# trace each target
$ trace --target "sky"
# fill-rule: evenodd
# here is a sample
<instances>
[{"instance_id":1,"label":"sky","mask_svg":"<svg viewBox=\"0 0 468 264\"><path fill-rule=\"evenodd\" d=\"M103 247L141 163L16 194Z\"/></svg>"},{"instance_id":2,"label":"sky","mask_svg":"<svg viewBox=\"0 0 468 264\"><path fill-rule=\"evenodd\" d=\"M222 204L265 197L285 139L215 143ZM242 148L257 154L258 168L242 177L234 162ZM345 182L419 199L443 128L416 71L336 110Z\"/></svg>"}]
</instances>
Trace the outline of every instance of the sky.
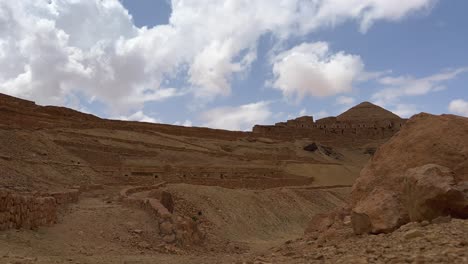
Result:
<instances>
[{"instance_id":1,"label":"sky","mask_svg":"<svg viewBox=\"0 0 468 264\"><path fill-rule=\"evenodd\" d=\"M254 124L271 124L304 115L312 115L316 119L336 115L363 101L369 101L386 108L403 117L409 117L420 112L438 114L447 113L468 116L468 0L411 0L399 1L377 0L141 0L0 0L0 92L30 100L42 105L60 105L106 118L238 130L250 130Z\"/></svg>"}]
</instances>

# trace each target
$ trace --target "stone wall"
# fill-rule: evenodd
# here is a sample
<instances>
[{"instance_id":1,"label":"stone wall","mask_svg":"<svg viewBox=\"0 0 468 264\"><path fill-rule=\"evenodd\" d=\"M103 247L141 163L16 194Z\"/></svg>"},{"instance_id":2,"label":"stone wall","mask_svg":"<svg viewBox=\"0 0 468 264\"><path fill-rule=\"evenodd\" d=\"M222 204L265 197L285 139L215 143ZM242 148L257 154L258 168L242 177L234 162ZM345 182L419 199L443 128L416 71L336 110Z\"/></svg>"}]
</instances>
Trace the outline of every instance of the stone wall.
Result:
<instances>
[{"instance_id":1,"label":"stone wall","mask_svg":"<svg viewBox=\"0 0 468 264\"><path fill-rule=\"evenodd\" d=\"M78 190L72 190L64 192L57 192L49 194L40 194L18 193L4 189L0 189L0 230L5 230L14 228L18 229L22 228L29 229L34 229L41 226L48 226L57 222L57 212L59 207L78 200L79 192Z\"/></svg>"},{"instance_id":2,"label":"stone wall","mask_svg":"<svg viewBox=\"0 0 468 264\"><path fill-rule=\"evenodd\" d=\"M172 214L158 199L150 198L142 198L132 197L131 195L135 193L152 190L156 190L166 184L164 182L151 186L143 186L127 188L121 191L120 194L122 201L129 206L136 207L144 210L154 217L157 222L158 222L159 232L164 242L171 244L176 244L180 246L186 246L197 245L203 242L204 236L198 228L198 223L189 218Z\"/></svg>"},{"instance_id":3,"label":"stone wall","mask_svg":"<svg viewBox=\"0 0 468 264\"><path fill-rule=\"evenodd\" d=\"M338 121L334 118L329 118L324 120L319 120L312 124L291 125L291 126L279 124L279 125L270 126L256 125L252 130L254 134L276 138L313 138L317 140L336 138L351 138L374 139L380 139L389 138L399 131L406 121L405 119L371 121L367 122L363 121L357 122L352 122Z\"/></svg>"},{"instance_id":4,"label":"stone wall","mask_svg":"<svg viewBox=\"0 0 468 264\"><path fill-rule=\"evenodd\" d=\"M219 186L227 188L238 188L261 189L288 186L308 185L313 183L313 179L309 177L304 177L295 175L291 175L283 171L272 168L258 168L236 167L229 168L217 167L174 167L170 166L154 167L126 167L122 168L118 167L103 166L101 167L94 167L95 170L117 179L128 182L130 184L153 184L157 182L164 181L170 183L183 183L212 186Z\"/></svg>"}]
</instances>

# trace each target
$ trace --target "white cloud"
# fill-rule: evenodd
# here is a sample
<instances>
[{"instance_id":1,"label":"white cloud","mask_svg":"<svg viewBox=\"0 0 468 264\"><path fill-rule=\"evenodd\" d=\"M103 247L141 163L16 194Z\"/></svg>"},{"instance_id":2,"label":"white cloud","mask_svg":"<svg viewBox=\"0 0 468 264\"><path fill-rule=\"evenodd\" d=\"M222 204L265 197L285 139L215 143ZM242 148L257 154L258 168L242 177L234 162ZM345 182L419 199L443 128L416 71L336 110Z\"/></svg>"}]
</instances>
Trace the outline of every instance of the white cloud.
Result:
<instances>
[{"instance_id":1,"label":"white cloud","mask_svg":"<svg viewBox=\"0 0 468 264\"><path fill-rule=\"evenodd\" d=\"M269 108L269 103L264 101L233 107L221 107L209 110L202 113L201 118L203 122L203 126L221 129L234 130L243 130L241 131L250 130L255 124L263 124L269 121L272 114Z\"/></svg>"},{"instance_id":2,"label":"white cloud","mask_svg":"<svg viewBox=\"0 0 468 264\"><path fill-rule=\"evenodd\" d=\"M327 111L323 110L317 112L311 113L308 112L305 108L301 110L298 115L300 116L304 116L309 115L313 116L314 120L317 120L326 117L330 116L330 115ZM289 119L293 119L299 117L291 114L286 117Z\"/></svg>"},{"instance_id":3,"label":"white cloud","mask_svg":"<svg viewBox=\"0 0 468 264\"><path fill-rule=\"evenodd\" d=\"M188 120L186 120L182 122L178 121L173 124L179 126L191 127L193 126L193 125L192 121Z\"/></svg>"},{"instance_id":4,"label":"white cloud","mask_svg":"<svg viewBox=\"0 0 468 264\"><path fill-rule=\"evenodd\" d=\"M323 110L322 110L314 114L313 115L314 119L317 120L325 117L329 117L330 115L327 111Z\"/></svg>"},{"instance_id":5,"label":"white cloud","mask_svg":"<svg viewBox=\"0 0 468 264\"><path fill-rule=\"evenodd\" d=\"M354 105L356 101L353 97L341 96L336 99L336 104L341 105L348 107Z\"/></svg>"},{"instance_id":6,"label":"white cloud","mask_svg":"<svg viewBox=\"0 0 468 264\"><path fill-rule=\"evenodd\" d=\"M419 0L399 1L377 0L330 0L328 1L312 1L316 4L318 4L317 12L312 16L308 24L312 27L319 27L324 24L335 25L349 19L357 20L360 24L360 28L361 32L365 32L378 20L397 21L411 13L422 10L429 10L438 1L434 0Z\"/></svg>"},{"instance_id":7,"label":"white cloud","mask_svg":"<svg viewBox=\"0 0 468 264\"><path fill-rule=\"evenodd\" d=\"M451 80L463 73L468 72L468 68L459 68L447 71L421 78L415 78L411 76L387 77L382 77L379 81L385 88L372 95L372 100L381 105L398 104L401 97L418 96L445 89L444 82Z\"/></svg>"},{"instance_id":8,"label":"white cloud","mask_svg":"<svg viewBox=\"0 0 468 264\"><path fill-rule=\"evenodd\" d=\"M464 99L457 99L452 101L451 101L448 108L450 112L451 112L455 114L463 116L468 117L468 101L462 100Z\"/></svg>"},{"instance_id":9,"label":"white cloud","mask_svg":"<svg viewBox=\"0 0 468 264\"><path fill-rule=\"evenodd\" d=\"M293 35L303 35L324 27L331 27L349 20L357 21L363 33L377 20L397 21L416 11L426 10L434 0L409 0L402 2L375 0L287 0L281 1L259 0L229 0L223 1L201 0L173 0L170 24L148 28L136 28L131 17L118 0L63 1L59 0L0 1L0 92L35 100L43 104L64 104L70 94L79 94L103 102L109 109L112 115L126 115L142 109L143 102L162 100L181 95L181 91L163 85L166 79L181 75L192 86L190 92L198 98L212 99L218 96L228 96L231 92L230 83L235 74L247 71L255 59L257 42L262 35L270 33L281 41ZM322 57L318 54L318 62L330 68L325 73L339 70L345 90L349 89L349 71L343 64L357 62L356 58L342 53ZM318 79L328 85L329 93L336 92L338 83L323 77ZM309 56L297 62L307 62ZM325 63L326 58L333 59Z\"/></svg>"},{"instance_id":10,"label":"white cloud","mask_svg":"<svg viewBox=\"0 0 468 264\"><path fill-rule=\"evenodd\" d=\"M397 104L393 110L392 108L392 112L403 118L408 118L415 114L419 113L420 112L417 107L417 106L410 104Z\"/></svg>"},{"instance_id":11,"label":"white cloud","mask_svg":"<svg viewBox=\"0 0 468 264\"><path fill-rule=\"evenodd\" d=\"M315 43L304 43L280 54L274 59L273 71L274 75L273 87L282 91L285 96L290 97L295 97L299 100L303 99L306 95L323 97L352 91L352 85L364 71L364 64L359 56L351 55L340 52L334 54L330 52L328 44L324 42L317 42Z\"/></svg>"},{"instance_id":12,"label":"white cloud","mask_svg":"<svg viewBox=\"0 0 468 264\"><path fill-rule=\"evenodd\" d=\"M299 116L303 116L307 115L307 111L305 108L303 109L299 112Z\"/></svg>"},{"instance_id":13,"label":"white cloud","mask_svg":"<svg viewBox=\"0 0 468 264\"><path fill-rule=\"evenodd\" d=\"M161 123L161 121L160 119L156 119L147 115L142 111L138 111L129 116L120 116L114 119L116 119L130 121L135 121L153 123Z\"/></svg>"}]
</instances>

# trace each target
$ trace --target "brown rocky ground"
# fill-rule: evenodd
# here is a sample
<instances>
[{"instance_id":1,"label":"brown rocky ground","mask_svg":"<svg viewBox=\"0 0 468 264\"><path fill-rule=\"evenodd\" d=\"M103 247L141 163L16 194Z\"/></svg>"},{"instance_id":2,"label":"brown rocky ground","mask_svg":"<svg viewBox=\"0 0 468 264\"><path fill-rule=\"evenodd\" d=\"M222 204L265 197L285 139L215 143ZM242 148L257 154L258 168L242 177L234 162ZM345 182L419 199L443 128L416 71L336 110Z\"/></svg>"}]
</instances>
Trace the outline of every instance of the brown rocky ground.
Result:
<instances>
[{"instance_id":1,"label":"brown rocky ground","mask_svg":"<svg viewBox=\"0 0 468 264\"><path fill-rule=\"evenodd\" d=\"M0 233L0 263L153 263L160 260L169 263L236 263L240 258L247 259L287 240L301 237L304 227L310 217L316 213L326 211L345 203L340 196L347 196L350 188L340 188L328 190L313 190L304 195L305 190L232 190L219 187L183 185L170 185L165 189L174 192L176 212L184 212L188 215L198 215L199 210L204 213L196 220L202 222L201 226L207 234L207 239L202 245L186 248L181 248L164 243L159 235L158 225L150 215L139 209L133 209L122 204L117 197L119 189L114 187L84 193L77 204L72 204L62 211L58 223L50 227L41 227L36 230L11 230ZM295 203L299 210L287 206ZM246 206L237 206L241 203Z\"/></svg>"},{"instance_id":2,"label":"brown rocky ground","mask_svg":"<svg viewBox=\"0 0 468 264\"><path fill-rule=\"evenodd\" d=\"M311 236L288 242L280 247L274 248L268 253L250 260L251 263L360 263L433 263L468 263L468 220L441 218L432 224L428 221L420 223L410 223L389 234L355 236L350 225L339 230L330 230L325 234Z\"/></svg>"},{"instance_id":3,"label":"brown rocky ground","mask_svg":"<svg viewBox=\"0 0 468 264\"><path fill-rule=\"evenodd\" d=\"M249 230L237 229L237 233L244 238L242 242L231 240L220 239L216 230L203 246L187 249L181 249L164 244L158 236L157 226L149 215L140 210L122 206L115 197L115 189L107 189L86 194L81 198L80 202L64 211L58 224L51 227L42 227L35 231L21 230L12 230L0 233L0 263L100 263L104 264L117 263L240 263L427 263L468 263L468 220L440 218L431 222L410 223L389 234L355 236L349 222L345 222L340 228L331 229L324 233L316 233L285 237L288 241L279 243L279 239L270 240L264 237L260 242L255 233L248 238ZM225 226L236 223L238 219L231 219ZM272 232L271 227L265 227L263 232ZM238 213L240 219L248 216Z\"/></svg>"}]
</instances>

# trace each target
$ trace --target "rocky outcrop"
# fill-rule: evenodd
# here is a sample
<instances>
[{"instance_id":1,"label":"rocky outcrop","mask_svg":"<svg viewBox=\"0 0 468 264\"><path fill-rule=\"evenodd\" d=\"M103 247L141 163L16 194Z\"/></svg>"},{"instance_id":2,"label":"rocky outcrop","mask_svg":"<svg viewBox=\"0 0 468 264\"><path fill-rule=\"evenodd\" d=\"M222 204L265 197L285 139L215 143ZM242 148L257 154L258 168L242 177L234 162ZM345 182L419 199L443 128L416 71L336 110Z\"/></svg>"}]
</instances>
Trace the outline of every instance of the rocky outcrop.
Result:
<instances>
[{"instance_id":1,"label":"rocky outcrop","mask_svg":"<svg viewBox=\"0 0 468 264\"><path fill-rule=\"evenodd\" d=\"M352 196L352 222L355 233L374 233L389 232L410 221L416 221L431 220L439 216L449 215L464 218L468 217L468 126L468 118L449 115L435 116L427 114L419 114L410 119L402 130L387 143L382 146L364 169L353 187Z\"/></svg>"},{"instance_id":2,"label":"rocky outcrop","mask_svg":"<svg viewBox=\"0 0 468 264\"><path fill-rule=\"evenodd\" d=\"M330 147L318 144L314 142L314 143L308 145L303 148L305 151L317 153L317 152L322 154L323 155L331 157L335 159L343 159L343 155L334 150L332 147Z\"/></svg>"}]
</instances>

